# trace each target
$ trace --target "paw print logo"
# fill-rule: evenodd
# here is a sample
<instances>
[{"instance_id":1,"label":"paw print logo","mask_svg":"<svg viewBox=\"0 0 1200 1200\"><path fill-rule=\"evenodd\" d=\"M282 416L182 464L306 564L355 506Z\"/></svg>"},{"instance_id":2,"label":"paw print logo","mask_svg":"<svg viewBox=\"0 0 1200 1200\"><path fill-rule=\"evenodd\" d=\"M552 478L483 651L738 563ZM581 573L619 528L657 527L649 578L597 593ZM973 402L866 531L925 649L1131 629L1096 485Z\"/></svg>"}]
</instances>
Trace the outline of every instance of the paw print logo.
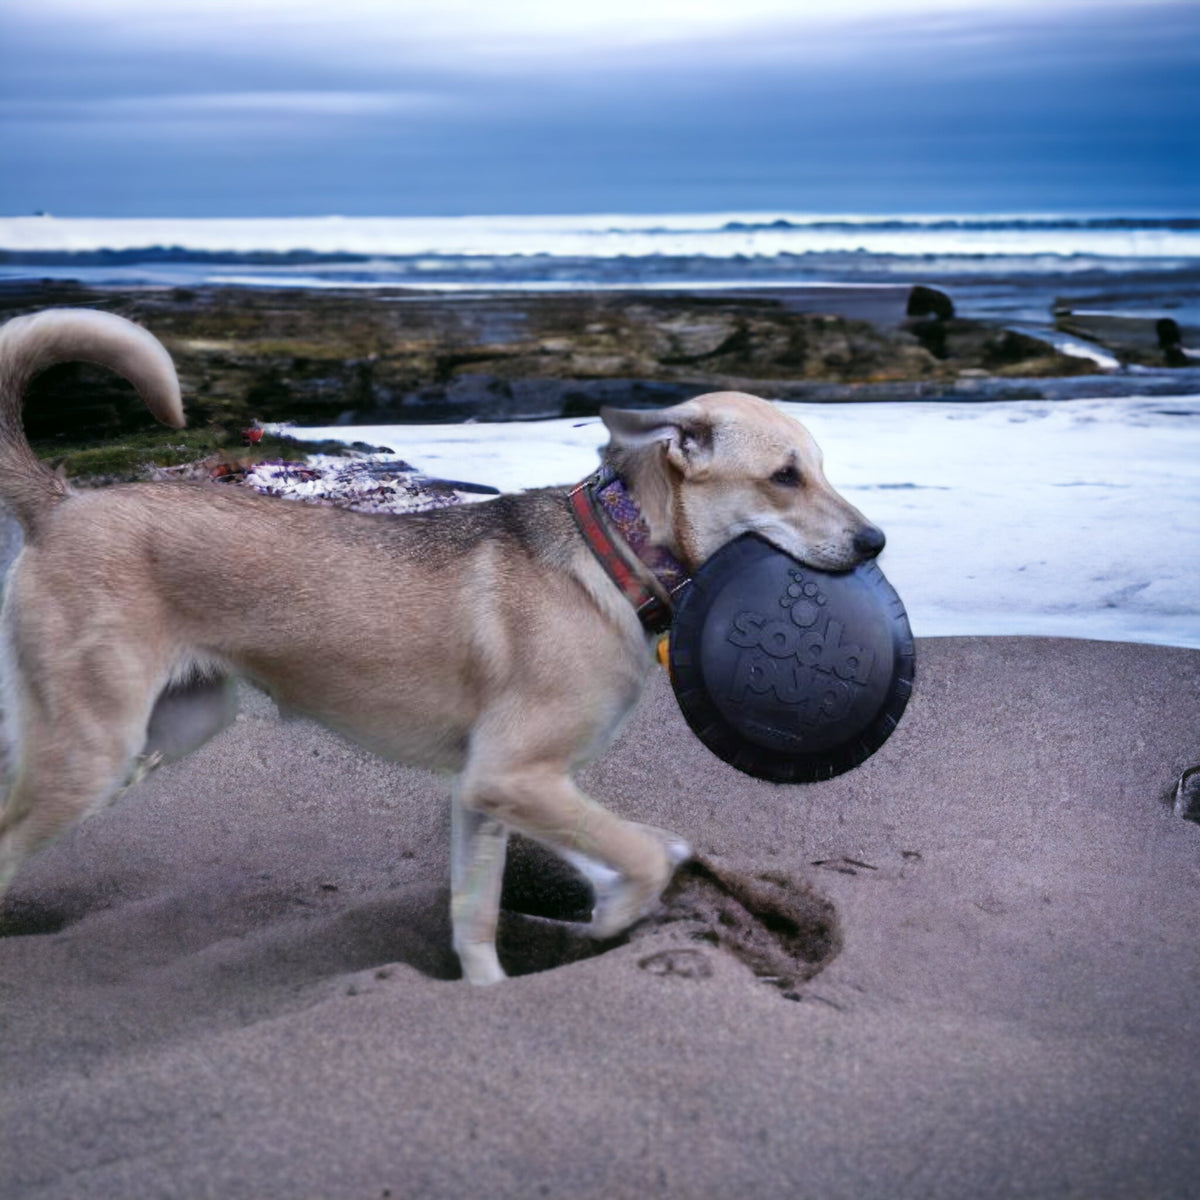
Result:
<instances>
[{"instance_id":1,"label":"paw print logo","mask_svg":"<svg viewBox=\"0 0 1200 1200\"><path fill-rule=\"evenodd\" d=\"M817 584L805 578L804 572L792 569L789 573L792 580L779 602L781 606L789 610L793 623L804 630L816 625L827 602L827 597L821 592Z\"/></svg>"}]
</instances>

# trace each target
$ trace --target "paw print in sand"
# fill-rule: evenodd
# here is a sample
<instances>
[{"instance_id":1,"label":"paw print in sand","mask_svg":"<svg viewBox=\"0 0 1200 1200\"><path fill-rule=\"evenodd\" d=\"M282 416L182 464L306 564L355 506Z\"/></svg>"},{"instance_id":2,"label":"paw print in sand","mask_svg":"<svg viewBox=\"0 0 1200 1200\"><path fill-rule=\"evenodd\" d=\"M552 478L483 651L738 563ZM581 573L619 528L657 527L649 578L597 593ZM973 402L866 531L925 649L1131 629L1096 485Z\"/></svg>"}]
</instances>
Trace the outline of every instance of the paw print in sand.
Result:
<instances>
[{"instance_id":1,"label":"paw print in sand","mask_svg":"<svg viewBox=\"0 0 1200 1200\"><path fill-rule=\"evenodd\" d=\"M789 610L792 621L800 628L808 629L815 625L820 618L822 610L827 605L827 598L821 591L816 583L806 579L802 571L793 569L789 573L792 580L779 602L781 606Z\"/></svg>"}]
</instances>

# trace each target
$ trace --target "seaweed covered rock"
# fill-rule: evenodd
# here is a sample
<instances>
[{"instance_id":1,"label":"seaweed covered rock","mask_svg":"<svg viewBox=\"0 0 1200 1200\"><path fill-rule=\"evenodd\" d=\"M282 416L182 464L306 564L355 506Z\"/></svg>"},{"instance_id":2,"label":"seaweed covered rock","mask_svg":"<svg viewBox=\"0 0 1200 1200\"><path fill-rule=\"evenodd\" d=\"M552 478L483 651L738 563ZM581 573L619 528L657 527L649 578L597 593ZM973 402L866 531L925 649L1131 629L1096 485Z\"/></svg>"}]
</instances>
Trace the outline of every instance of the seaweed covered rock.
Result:
<instances>
[{"instance_id":1,"label":"seaweed covered rock","mask_svg":"<svg viewBox=\"0 0 1200 1200\"><path fill-rule=\"evenodd\" d=\"M493 420L594 414L602 404L659 406L705 391L736 388L782 398L826 399L820 389L945 384L966 375L1075 375L1082 365L1032 338L956 318L947 298L932 289L913 289L907 313L899 303L893 318L858 319L838 289L677 294L649 292L446 294L388 289L370 292L211 288L89 292L72 283L0 288L0 317L55 304L87 304L116 311L147 326L164 341L178 367L192 427L242 428L253 419L318 424ZM36 439L104 437L149 428L151 420L128 385L94 368L71 364L48 371L31 389L28 429ZM840 312L813 311L824 302Z\"/></svg>"}]
</instances>

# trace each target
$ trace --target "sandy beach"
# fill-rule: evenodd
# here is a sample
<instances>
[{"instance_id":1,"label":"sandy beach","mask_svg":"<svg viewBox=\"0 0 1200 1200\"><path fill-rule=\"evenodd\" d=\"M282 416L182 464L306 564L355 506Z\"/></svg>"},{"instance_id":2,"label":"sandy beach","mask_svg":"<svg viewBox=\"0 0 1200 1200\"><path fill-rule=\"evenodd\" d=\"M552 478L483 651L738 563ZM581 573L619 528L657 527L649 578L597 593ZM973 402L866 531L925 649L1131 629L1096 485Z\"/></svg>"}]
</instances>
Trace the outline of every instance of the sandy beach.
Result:
<instances>
[{"instance_id":1,"label":"sandy beach","mask_svg":"<svg viewBox=\"0 0 1200 1200\"><path fill-rule=\"evenodd\" d=\"M374 759L305 722L282 723L266 700L249 691L236 724L191 758L164 768L25 867L5 908L1 956L4 1197L731 1197L1193 1197L1200 1185L1197 982L1200 827L1174 816L1166 798L1179 772L1200 760L1200 651L1084 641L985 638L920 640L917 690L897 734L859 770L823 784L776 788L720 765L687 731L661 671L616 746L583 776L588 789L623 814L680 829L741 895L793 900L817 916L833 905L835 953L802 982L764 979L725 945L718 904L699 903L700 880L685 880L664 913L600 955L571 962L591 946L568 927L513 916L502 941L509 965L545 968L482 991L459 982L448 939L446 781ZM518 848L505 892L510 908L567 912L581 893L561 872L547 884L529 847ZM783 927L752 902L738 918Z\"/></svg>"},{"instance_id":2,"label":"sandy beach","mask_svg":"<svg viewBox=\"0 0 1200 1200\"><path fill-rule=\"evenodd\" d=\"M163 767L25 866L0 911L0 1195L6 1200L550 1197L804 1197L861 1200L1059 1197L1165 1200L1200 1196L1199 979L1200 826L1174 814L1169 799L1181 772L1200 763L1200 652L1195 607L1196 396L1190 373L1115 376L1126 392L977 403L975 375L961 377L958 401L784 406L817 433L836 483L889 532L884 567L908 603L918 638L917 688L897 733L862 767L824 784L782 787L746 778L712 757L688 730L660 670L616 745L582 774L584 788L622 815L680 831L697 849L657 914L617 943L595 944L580 926L591 900L581 881L529 842L511 846L499 951L514 979L482 991L462 983L449 939L448 780L376 759L244 688L239 720L189 759ZM427 475L510 488L574 481L591 469L603 430L583 413L537 424L335 426L291 433L380 441ZM188 397L252 396L238 347L227 335L196 350ZM281 343L283 407L306 370L294 340ZM358 360L338 348L329 361L348 372ZM320 384L341 404L341 374Z\"/></svg>"}]
</instances>

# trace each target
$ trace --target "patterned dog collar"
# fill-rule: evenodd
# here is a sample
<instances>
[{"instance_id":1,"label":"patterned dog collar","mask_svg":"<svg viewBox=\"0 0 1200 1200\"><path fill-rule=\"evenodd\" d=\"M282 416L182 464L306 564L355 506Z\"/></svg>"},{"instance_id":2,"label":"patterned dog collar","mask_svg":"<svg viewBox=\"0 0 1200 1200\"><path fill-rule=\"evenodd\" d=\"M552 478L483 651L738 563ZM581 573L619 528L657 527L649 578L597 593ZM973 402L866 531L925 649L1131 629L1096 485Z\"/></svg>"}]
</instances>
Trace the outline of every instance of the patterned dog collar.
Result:
<instances>
[{"instance_id":1,"label":"patterned dog collar","mask_svg":"<svg viewBox=\"0 0 1200 1200\"><path fill-rule=\"evenodd\" d=\"M640 509L618 475L605 466L571 490L568 497L572 512L587 543L609 575L634 607L644 627L652 633L662 633L670 626L675 600L691 581L684 565L666 549L651 542L649 530ZM648 585L633 564L634 559L649 572L655 586Z\"/></svg>"}]
</instances>

